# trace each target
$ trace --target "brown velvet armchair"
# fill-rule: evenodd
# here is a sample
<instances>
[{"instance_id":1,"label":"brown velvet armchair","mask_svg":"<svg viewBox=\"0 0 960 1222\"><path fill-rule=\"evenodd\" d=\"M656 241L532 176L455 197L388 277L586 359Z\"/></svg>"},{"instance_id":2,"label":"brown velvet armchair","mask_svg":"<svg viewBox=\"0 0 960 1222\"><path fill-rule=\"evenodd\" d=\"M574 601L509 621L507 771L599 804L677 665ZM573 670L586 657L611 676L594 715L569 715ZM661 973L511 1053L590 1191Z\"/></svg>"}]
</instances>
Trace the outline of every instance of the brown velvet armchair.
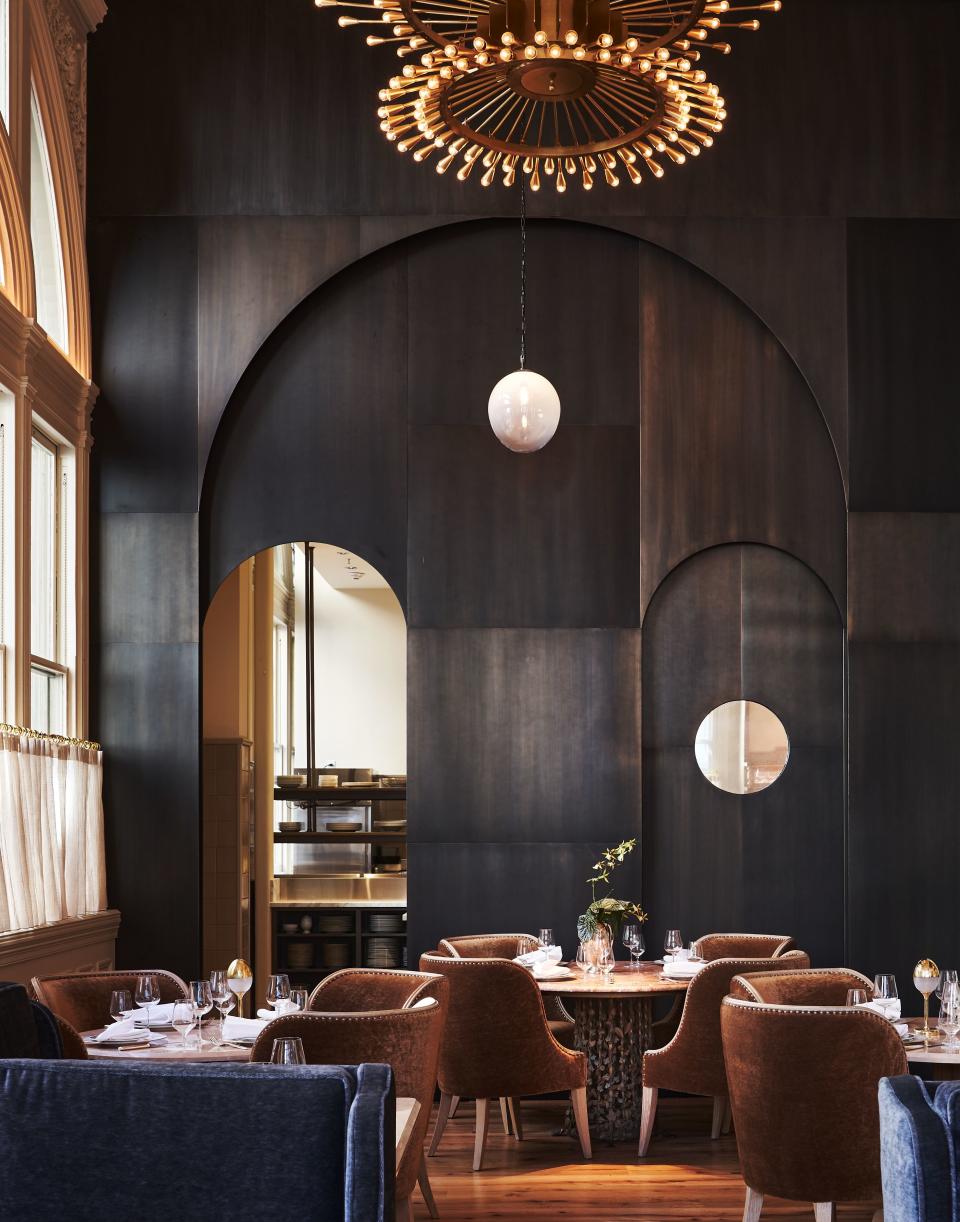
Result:
<instances>
[{"instance_id":1,"label":"brown velvet armchair","mask_svg":"<svg viewBox=\"0 0 960 1222\"><path fill-rule=\"evenodd\" d=\"M735 998L780 1005L845 1006L847 990L854 988L865 989L869 997L873 995L873 984L867 977L851 969L808 969L800 971L775 971L754 975L751 971L735 977L731 982L730 995Z\"/></svg>"},{"instance_id":2,"label":"brown velvet armchair","mask_svg":"<svg viewBox=\"0 0 960 1222\"><path fill-rule=\"evenodd\" d=\"M358 968L350 968L333 972L319 983L310 995L307 1010L328 1013L410 1008L423 998L431 997L446 1002L448 990L445 980L439 975L405 970Z\"/></svg>"},{"instance_id":3,"label":"brown velvet armchair","mask_svg":"<svg viewBox=\"0 0 960 1222\"><path fill-rule=\"evenodd\" d=\"M713 933L701 936L694 944L696 953L702 958L710 961L721 958L779 958L794 947L794 939L786 935L779 935L732 933Z\"/></svg>"},{"instance_id":4,"label":"brown velvet armchair","mask_svg":"<svg viewBox=\"0 0 960 1222\"><path fill-rule=\"evenodd\" d=\"M134 971L117 971L47 975L33 978L31 984L34 997L80 1033L105 1026L110 1022L109 1007L110 993L115 990L128 989L133 997L139 975L149 974L157 977L161 1003L171 1002L188 995L188 988L185 982L173 973L157 969L143 969Z\"/></svg>"},{"instance_id":5,"label":"brown velvet armchair","mask_svg":"<svg viewBox=\"0 0 960 1222\"><path fill-rule=\"evenodd\" d=\"M421 956L420 970L442 973L450 984L449 1012L440 1054L439 1079L441 1094L440 1108L429 1153L436 1153L456 1097L473 1097L476 1101L476 1125L473 1170L480 1171L486 1142L490 1100L570 1091L583 1157L592 1155L586 1107L586 1059L582 1053L568 1050L555 1039L548 1025L540 991L531 975L522 967L500 958L456 958L436 953Z\"/></svg>"},{"instance_id":6,"label":"brown velvet armchair","mask_svg":"<svg viewBox=\"0 0 960 1222\"><path fill-rule=\"evenodd\" d=\"M646 1155L653 1130L659 1090L666 1089L713 1097L714 1107L711 1137L716 1140L724 1126L727 1112L728 1090L720 1031L720 1005L729 991L733 977L746 970L755 973L782 971L787 964L803 969L809 966L809 958L803 951L792 951L777 959L718 959L707 964L691 981L685 996L679 1025L672 1039L665 1046L646 1052L643 1059L643 1087L641 1128L638 1155Z\"/></svg>"},{"instance_id":7,"label":"brown velvet armchair","mask_svg":"<svg viewBox=\"0 0 960 1222\"><path fill-rule=\"evenodd\" d=\"M770 979L746 976L747 988L780 996L811 997L810 1004L755 1001L729 995L721 1006L721 1029L742 1170L746 1186L744 1222L758 1222L765 1194L813 1203L817 1222L834 1222L836 1202L881 1197L879 1116L877 1094L879 1078L907 1073L907 1062L902 1043L892 1025L876 1013L811 1000L818 993L832 997L848 987L862 987L858 973L816 971Z\"/></svg>"},{"instance_id":8,"label":"brown velvet armchair","mask_svg":"<svg viewBox=\"0 0 960 1222\"><path fill-rule=\"evenodd\" d=\"M445 978L410 972L368 972L358 969L332 975L330 993L340 1002L344 1000L349 976L356 991L356 1013L341 1009L328 1013L316 1011L317 992L323 1001L323 990L315 990L311 1012L286 1015L269 1022L257 1039L251 1053L251 1061L269 1061L275 1038L300 1036L308 1064L354 1064L366 1062L389 1064L394 1072L396 1096L417 1098L421 1106L411 1137L396 1172L397 1219L413 1219L411 1195L418 1182L431 1217L438 1217L424 1161L424 1143L433 1104L442 1034L447 1011L448 987ZM394 989L412 999L409 1007L400 1000L394 1008L364 1009L378 988L386 992L391 986L390 976L400 978L392 982ZM425 997L421 990L429 985L433 995Z\"/></svg>"}]
</instances>

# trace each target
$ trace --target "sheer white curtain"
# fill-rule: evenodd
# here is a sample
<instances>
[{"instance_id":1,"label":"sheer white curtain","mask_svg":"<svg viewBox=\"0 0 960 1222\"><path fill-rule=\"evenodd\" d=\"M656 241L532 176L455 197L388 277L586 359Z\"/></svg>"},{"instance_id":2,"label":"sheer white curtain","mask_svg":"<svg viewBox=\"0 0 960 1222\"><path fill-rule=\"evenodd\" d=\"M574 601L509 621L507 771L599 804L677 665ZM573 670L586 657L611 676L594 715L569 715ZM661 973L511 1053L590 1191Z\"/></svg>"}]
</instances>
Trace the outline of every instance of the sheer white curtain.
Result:
<instances>
[{"instance_id":1,"label":"sheer white curtain","mask_svg":"<svg viewBox=\"0 0 960 1222\"><path fill-rule=\"evenodd\" d=\"M28 736L0 728L0 931L20 930L105 910L106 900L102 799L102 753L72 744Z\"/></svg>"}]
</instances>

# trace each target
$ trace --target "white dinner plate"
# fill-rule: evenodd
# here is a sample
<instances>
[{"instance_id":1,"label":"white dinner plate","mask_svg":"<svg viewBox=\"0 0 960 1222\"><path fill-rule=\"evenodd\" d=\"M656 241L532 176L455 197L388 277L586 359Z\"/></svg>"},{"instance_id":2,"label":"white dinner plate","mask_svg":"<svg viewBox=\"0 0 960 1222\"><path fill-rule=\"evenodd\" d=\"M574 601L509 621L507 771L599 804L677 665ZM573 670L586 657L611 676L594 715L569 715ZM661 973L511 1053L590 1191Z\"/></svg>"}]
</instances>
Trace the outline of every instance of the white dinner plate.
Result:
<instances>
[{"instance_id":1,"label":"white dinner plate","mask_svg":"<svg viewBox=\"0 0 960 1222\"><path fill-rule=\"evenodd\" d=\"M111 1047L139 1044L148 1039L150 1047L163 1046L167 1041L167 1036L157 1033L150 1032L148 1033L130 1033L123 1035L111 1036L97 1040L87 1041L94 1046Z\"/></svg>"}]
</instances>

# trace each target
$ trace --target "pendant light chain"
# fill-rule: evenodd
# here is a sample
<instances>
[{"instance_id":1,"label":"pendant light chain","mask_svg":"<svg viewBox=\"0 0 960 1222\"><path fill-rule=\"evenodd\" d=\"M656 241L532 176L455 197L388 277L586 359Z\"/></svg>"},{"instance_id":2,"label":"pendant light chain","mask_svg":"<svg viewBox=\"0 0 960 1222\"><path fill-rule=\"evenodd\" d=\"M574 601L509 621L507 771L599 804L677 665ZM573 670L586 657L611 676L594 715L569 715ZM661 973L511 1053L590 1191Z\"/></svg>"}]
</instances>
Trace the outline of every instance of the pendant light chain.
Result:
<instances>
[{"instance_id":1,"label":"pendant light chain","mask_svg":"<svg viewBox=\"0 0 960 1222\"><path fill-rule=\"evenodd\" d=\"M521 171L520 194L521 260L520 271L520 302L521 324L520 360L520 370L525 370L526 334L526 213L525 190L525 175Z\"/></svg>"}]
</instances>

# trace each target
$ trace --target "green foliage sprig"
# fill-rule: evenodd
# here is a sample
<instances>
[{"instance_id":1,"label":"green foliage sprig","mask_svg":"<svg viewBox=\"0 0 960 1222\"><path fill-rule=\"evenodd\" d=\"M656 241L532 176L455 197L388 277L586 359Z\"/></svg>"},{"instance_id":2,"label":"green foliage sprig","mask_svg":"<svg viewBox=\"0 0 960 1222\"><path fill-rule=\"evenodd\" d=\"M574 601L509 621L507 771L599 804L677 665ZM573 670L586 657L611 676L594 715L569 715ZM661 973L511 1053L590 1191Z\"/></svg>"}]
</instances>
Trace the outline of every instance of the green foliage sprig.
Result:
<instances>
[{"instance_id":1,"label":"green foliage sprig","mask_svg":"<svg viewBox=\"0 0 960 1222\"><path fill-rule=\"evenodd\" d=\"M587 910L578 919L578 934L582 942L596 936L601 924L611 926L615 937L624 920L631 917L642 923L649 918L640 906L632 902L613 898L609 893L597 900L596 891L598 885L608 883L613 872L637 846L636 837L621 842L618 846L604 850L599 861L593 865L594 874L586 880L591 886L592 901Z\"/></svg>"}]
</instances>

